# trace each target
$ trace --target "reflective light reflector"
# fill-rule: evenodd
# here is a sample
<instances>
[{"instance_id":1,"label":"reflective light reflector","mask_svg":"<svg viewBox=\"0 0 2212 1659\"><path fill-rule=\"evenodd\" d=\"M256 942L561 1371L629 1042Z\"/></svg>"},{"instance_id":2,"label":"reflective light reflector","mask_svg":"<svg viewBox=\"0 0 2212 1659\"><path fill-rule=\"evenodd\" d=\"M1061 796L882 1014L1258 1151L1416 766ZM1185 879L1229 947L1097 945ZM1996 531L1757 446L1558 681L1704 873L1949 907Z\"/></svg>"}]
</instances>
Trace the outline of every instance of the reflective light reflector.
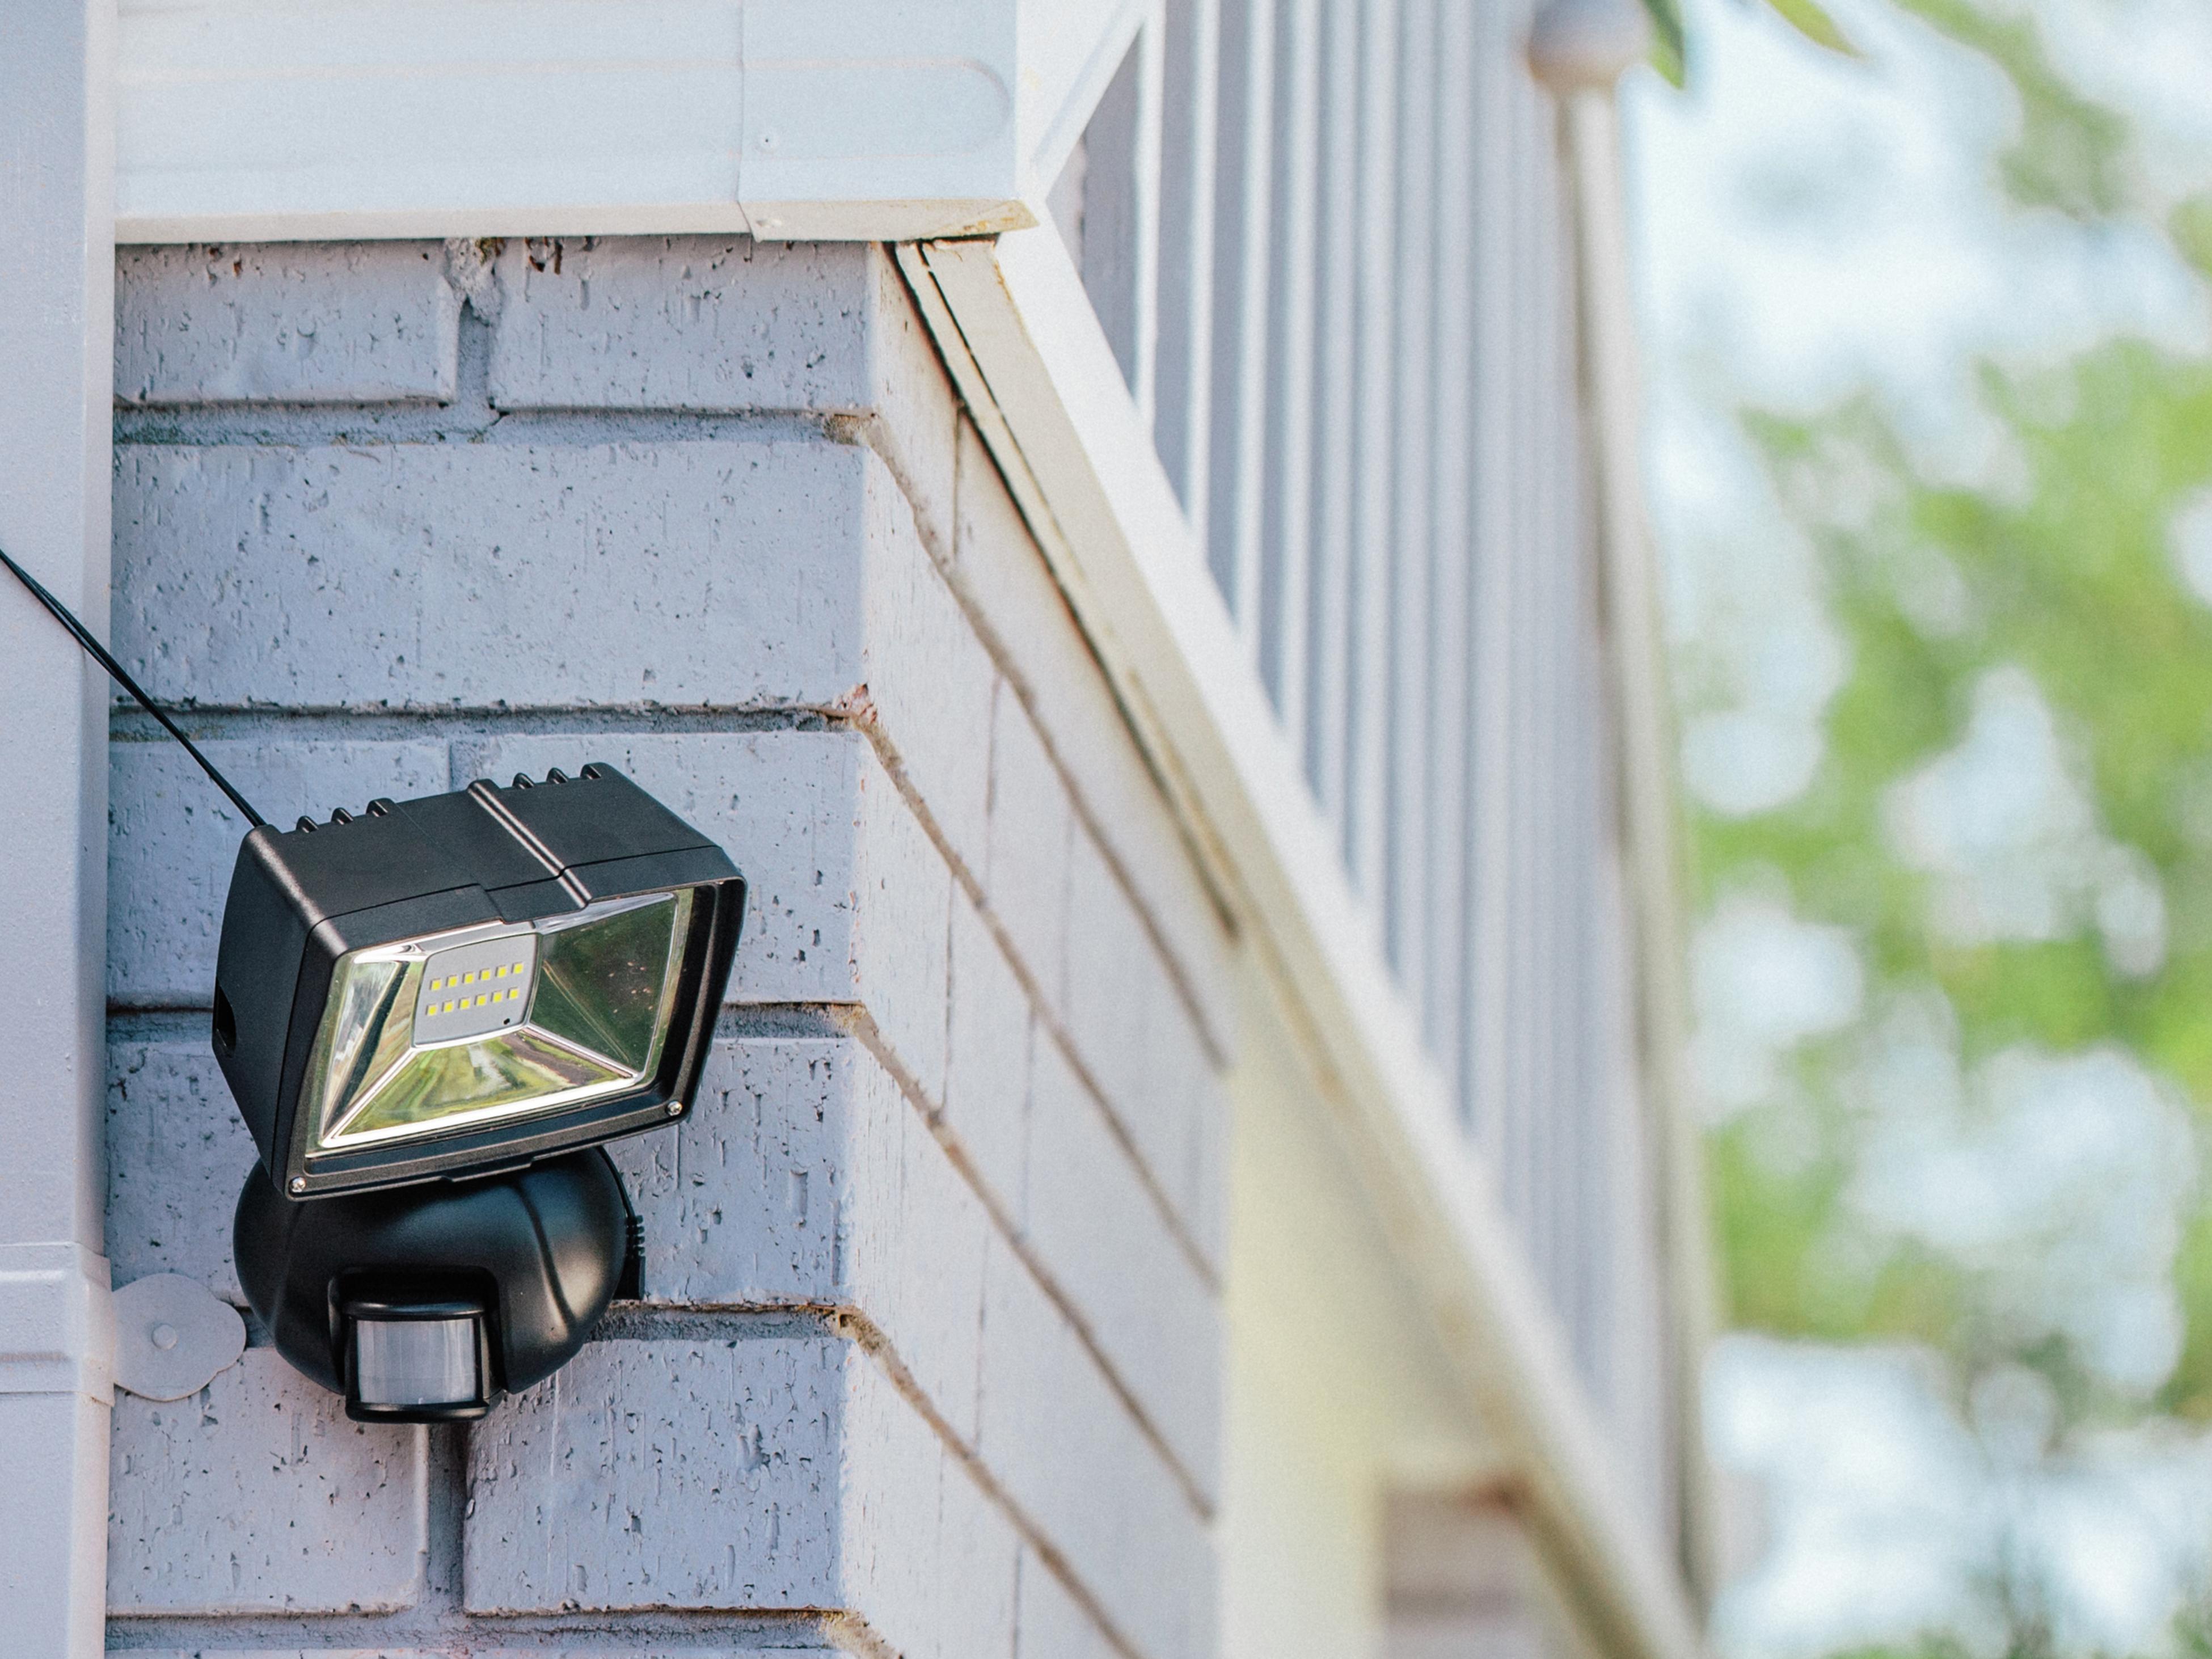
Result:
<instances>
[{"instance_id":1,"label":"reflective light reflector","mask_svg":"<svg viewBox=\"0 0 2212 1659\"><path fill-rule=\"evenodd\" d=\"M593 764L572 781L558 774L399 803L374 802L364 815L283 832L264 825L246 838L233 879L218 963L214 1047L273 1180L295 1199L510 1166L671 1121L693 1097L743 915L744 884L725 854L611 768Z\"/></svg>"},{"instance_id":2,"label":"reflective light reflector","mask_svg":"<svg viewBox=\"0 0 2212 1659\"><path fill-rule=\"evenodd\" d=\"M672 1016L694 900L690 890L595 903L580 912L483 936L483 929L353 951L339 961L307 1079L319 1126L310 1153L577 1103L637 1085L654 1070Z\"/></svg>"}]
</instances>

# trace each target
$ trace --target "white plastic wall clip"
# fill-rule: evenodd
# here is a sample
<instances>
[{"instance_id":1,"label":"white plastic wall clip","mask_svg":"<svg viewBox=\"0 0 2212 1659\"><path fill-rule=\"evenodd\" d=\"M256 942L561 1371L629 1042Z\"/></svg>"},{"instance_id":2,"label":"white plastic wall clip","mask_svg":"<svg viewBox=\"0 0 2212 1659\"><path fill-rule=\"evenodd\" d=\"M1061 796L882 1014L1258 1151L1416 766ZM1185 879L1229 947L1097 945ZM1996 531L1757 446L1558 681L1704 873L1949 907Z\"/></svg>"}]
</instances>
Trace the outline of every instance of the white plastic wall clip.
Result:
<instances>
[{"instance_id":1,"label":"white plastic wall clip","mask_svg":"<svg viewBox=\"0 0 2212 1659\"><path fill-rule=\"evenodd\" d=\"M218 1373L237 1361L245 1348L246 1328L239 1313L195 1280L174 1273L143 1277L113 1292L116 1328L115 1382L118 1387L148 1399L167 1401L186 1398L205 1386Z\"/></svg>"}]
</instances>

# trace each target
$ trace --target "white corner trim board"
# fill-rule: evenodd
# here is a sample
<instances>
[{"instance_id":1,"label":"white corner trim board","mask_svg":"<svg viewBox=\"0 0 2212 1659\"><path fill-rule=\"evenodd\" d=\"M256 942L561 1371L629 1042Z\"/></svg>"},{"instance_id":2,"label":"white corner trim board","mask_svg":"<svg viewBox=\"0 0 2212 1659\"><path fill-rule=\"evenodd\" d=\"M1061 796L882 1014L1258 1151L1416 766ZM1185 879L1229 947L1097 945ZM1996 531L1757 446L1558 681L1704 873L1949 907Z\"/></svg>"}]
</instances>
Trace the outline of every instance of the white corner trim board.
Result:
<instances>
[{"instance_id":1,"label":"white corner trim board","mask_svg":"<svg viewBox=\"0 0 2212 1659\"><path fill-rule=\"evenodd\" d=\"M127 242L513 234L737 232L785 240L889 240L979 234L1026 225L1149 9L1144 0L1089 5L1079 0L121 0L117 96L117 238Z\"/></svg>"},{"instance_id":2,"label":"white corner trim board","mask_svg":"<svg viewBox=\"0 0 2212 1659\"><path fill-rule=\"evenodd\" d=\"M107 752L106 684L70 640L10 578L0 602L0 771L9 781L0 807L0 905L9 917L0 975L0 1654L27 1659L93 1659L104 1649L112 1329L104 1231ZM7 164L0 167L0 222L9 240L0 277L0 544L100 634L106 634L111 542L114 249L110 234L112 14L110 0L7 0L0 74Z\"/></svg>"},{"instance_id":3,"label":"white corner trim board","mask_svg":"<svg viewBox=\"0 0 2212 1659\"><path fill-rule=\"evenodd\" d=\"M1364 1182L1486 1422L1513 1451L1536 1528L1607 1650L1638 1659L1697 1659L1703 1650L1688 1601L1656 1538L1643 1530L1521 1247L1425 1054L1285 738L1272 714L1061 240L1047 227L984 242L940 242L898 249L901 265L961 392L1186 817L1243 910L1279 995L1304 1018Z\"/></svg>"},{"instance_id":4,"label":"white corner trim board","mask_svg":"<svg viewBox=\"0 0 2212 1659\"><path fill-rule=\"evenodd\" d=\"M96 1406L110 1404L113 1386L114 1339L106 1261L79 1243L59 1242L0 1245L0 1395L72 1395Z\"/></svg>"}]
</instances>

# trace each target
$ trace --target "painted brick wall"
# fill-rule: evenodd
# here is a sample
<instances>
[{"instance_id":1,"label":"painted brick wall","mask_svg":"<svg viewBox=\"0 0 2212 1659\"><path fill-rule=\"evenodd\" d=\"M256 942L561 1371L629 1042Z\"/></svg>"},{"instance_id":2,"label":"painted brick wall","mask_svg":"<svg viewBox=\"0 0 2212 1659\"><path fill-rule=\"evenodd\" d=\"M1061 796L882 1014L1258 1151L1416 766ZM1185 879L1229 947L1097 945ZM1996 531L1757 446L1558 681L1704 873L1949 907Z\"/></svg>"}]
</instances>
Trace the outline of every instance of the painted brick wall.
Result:
<instances>
[{"instance_id":1,"label":"painted brick wall","mask_svg":"<svg viewBox=\"0 0 2212 1659\"><path fill-rule=\"evenodd\" d=\"M119 258L114 627L119 653L273 820L605 758L724 842L752 882L752 907L698 1109L685 1124L617 1149L649 1231L645 1291L568 1370L469 1428L362 1428L260 1346L192 1401L118 1401L111 1547L111 1648L183 1655L730 1656L835 1650L934 1659L1192 1659L1212 1651L1224 1115L1235 947L1046 568L957 404L881 252L698 240L133 249ZM119 710L112 752L109 1248L118 1280L178 1271L236 1300L229 1211L252 1152L203 1035L220 905L241 823L149 722Z\"/></svg>"}]
</instances>

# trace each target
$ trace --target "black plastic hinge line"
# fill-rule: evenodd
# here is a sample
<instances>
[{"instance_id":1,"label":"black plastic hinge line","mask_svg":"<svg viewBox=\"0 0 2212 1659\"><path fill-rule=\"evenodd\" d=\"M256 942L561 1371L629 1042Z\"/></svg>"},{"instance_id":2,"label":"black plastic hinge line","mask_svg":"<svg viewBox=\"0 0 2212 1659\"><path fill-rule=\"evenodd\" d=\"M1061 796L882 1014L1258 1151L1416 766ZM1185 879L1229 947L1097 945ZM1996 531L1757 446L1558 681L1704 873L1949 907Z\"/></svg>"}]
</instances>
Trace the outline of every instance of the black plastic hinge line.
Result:
<instances>
[{"instance_id":1,"label":"black plastic hinge line","mask_svg":"<svg viewBox=\"0 0 2212 1659\"><path fill-rule=\"evenodd\" d=\"M181 745L254 828L264 827L265 821L165 712L147 694L74 614L2 549L0 559L33 595L69 631L76 642Z\"/></svg>"},{"instance_id":2,"label":"black plastic hinge line","mask_svg":"<svg viewBox=\"0 0 2212 1659\"><path fill-rule=\"evenodd\" d=\"M471 782L465 793L487 811L552 875L580 906L589 902L589 893L583 882L545 843L532 828L522 821L499 799L496 786L485 778ZM549 781L568 781L556 769L548 773Z\"/></svg>"}]
</instances>

